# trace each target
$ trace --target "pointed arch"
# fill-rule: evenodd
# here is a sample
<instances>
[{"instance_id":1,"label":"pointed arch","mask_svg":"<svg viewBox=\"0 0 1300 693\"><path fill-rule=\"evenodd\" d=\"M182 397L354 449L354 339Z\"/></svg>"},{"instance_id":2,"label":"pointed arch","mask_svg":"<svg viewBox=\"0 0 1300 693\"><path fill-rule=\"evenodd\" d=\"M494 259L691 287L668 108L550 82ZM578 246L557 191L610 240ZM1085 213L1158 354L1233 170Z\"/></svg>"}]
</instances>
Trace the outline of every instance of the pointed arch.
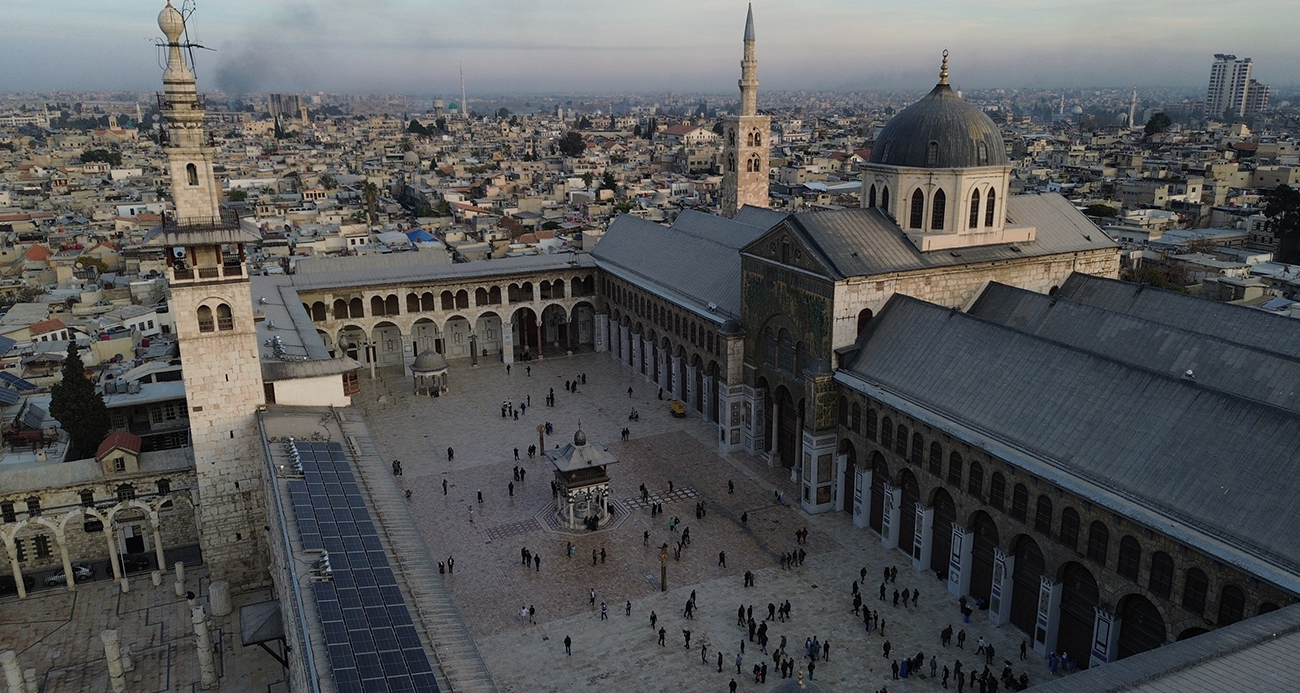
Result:
<instances>
[{"instance_id":1,"label":"pointed arch","mask_svg":"<svg viewBox=\"0 0 1300 693\"><path fill-rule=\"evenodd\" d=\"M909 227L913 229L922 229L924 213L924 194L919 188L912 193L909 221Z\"/></svg>"},{"instance_id":2,"label":"pointed arch","mask_svg":"<svg viewBox=\"0 0 1300 693\"><path fill-rule=\"evenodd\" d=\"M943 230L944 228L946 213L946 194L943 189L938 189L933 196L931 215L931 230Z\"/></svg>"},{"instance_id":3,"label":"pointed arch","mask_svg":"<svg viewBox=\"0 0 1300 693\"><path fill-rule=\"evenodd\" d=\"M996 204L995 203L996 194L993 189L989 189L986 204L985 220L984 224L986 227L990 227L994 226Z\"/></svg>"},{"instance_id":4,"label":"pointed arch","mask_svg":"<svg viewBox=\"0 0 1300 693\"><path fill-rule=\"evenodd\" d=\"M872 208L876 207L877 195L877 191L876 186L874 183L869 186L868 201L867 207Z\"/></svg>"},{"instance_id":5,"label":"pointed arch","mask_svg":"<svg viewBox=\"0 0 1300 693\"><path fill-rule=\"evenodd\" d=\"M972 229L978 228L980 216L981 203L981 196L978 188L973 190L970 205L969 222L968 226Z\"/></svg>"},{"instance_id":6,"label":"pointed arch","mask_svg":"<svg viewBox=\"0 0 1300 693\"><path fill-rule=\"evenodd\" d=\"M889 186L882 186L881 201L881 207L893 218L889 211L890 205Z\"/></svg>"}]
</instances>

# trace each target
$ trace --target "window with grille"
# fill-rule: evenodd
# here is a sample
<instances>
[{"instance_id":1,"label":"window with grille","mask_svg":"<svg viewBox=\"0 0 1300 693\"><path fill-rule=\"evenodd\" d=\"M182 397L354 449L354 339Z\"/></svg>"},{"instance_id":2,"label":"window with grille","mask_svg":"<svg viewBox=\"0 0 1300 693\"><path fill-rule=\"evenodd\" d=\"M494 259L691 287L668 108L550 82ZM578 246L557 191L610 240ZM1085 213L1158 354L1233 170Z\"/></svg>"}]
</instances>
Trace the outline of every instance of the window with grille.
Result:
<instances>
[{"instance_id":1,"label":"window with grille","mask_svg":"<svg viewBox=\"0 0 1300 693\"><path fill-rule=\"evenodd\" d=\"M894 447L895 453L904 458L906 458L908 450L908 428L900 423L897 428Z\"/></svg>"},{"instance_id":2,"label":"window with grille","mask_svg":"<svg viewBox=\"0 0 1300 693\"><path fill-rule=\"evenodd\" d=\"M1005 496L1005 478L999 473L995 472L991 477L990 481L989 498L989 504L994 508L998 510L1002 510L1004 506Z\"/></svg>"},{"instance_id":3,"label":"window with grille","mask_svg":"<svg viewBox=\"0 0 1300 693\"><path fill-rule=\"evenodd\" d=\"M1204 613L1208 584L1208 580L1204 572L1196 568L1191 568L1186 572L1182 600L1182 605L1190 611L1198 615Z\"/></svg>"},{"instance_id":4,"label":"window with grille","mask_svg":"<svg viewBox=\"0 0 1300 693\"><path fill-rule=\"evenodd\" d=\"M1140 566L1141 548L1137 539L1127 535L1121 539L1116 570L1122 576L1137 583Z\"/></svg>"},{"instance_id":5,"label":"window with grille","mask_svg":"<svg viewBox=\"0 0 1300 693\"><path fill-rule=\"evenodd\" d=\"M961 456L954 450L949 456L948 483L956 487L960 486L963 474L963 464Z\"/></svg>"},{"instance_id":6,"label":"window with grille","mask_svg":"<svg viewBox=\"0 0 1300 693\"><path fill-rule=\"evenodd\" d=\"M1028 493L1025 486L1021 484L1016 484L1013 489L1010 513L1011 517L1022 522L1026 521L1027 516Z\"/></svg>"},{"instance_id":7,"label":"window with grille","mask_svg":"<svg viewBox=\"0 0 1300 693\"><path fill-rule=\"evenodd\" d=\"M924 448L923 438L920 433L914 433L913 435L910 459L912 464L919 467L923 464Z\"/></svg>"},{"instance_id":8,"label":"window with grille","mask_svg":"<svg viewBox=\"0 0 1300 693\"><path fill-rule=\"evenodd\" d=\"M124 502L135 498L135 490L133 486L129 484L122 484L117 487L117 497L119 502Z\"/></svg>"},{"instance_id":9,"label":"window with grille","mask_svg":"<svg viewBox=\"0 0 1300 693\"><path fill-rule=\"evenodd\" d=\"M942 475L942 464L943 460L942 447L939 442L933 442L930 447L928 470L932 476L939 477Z\"/></svg>"},{"instance_id":10,"label":"window with grille","mask_svg":"<svg viewBox=\"0 0 1300 693\"><path fill-rule=\"evenodd\" d=\"M29 517L37 517L41 515L41 504L39 498L35 497L31 497L26 500L26 504Z\"/></svg>"},{"instance_id":11,"label":"window with grille","mask_svg":"<svg viewBox=\"0 0 1300 693\"><path fill-rule=\"evenodd\" d=\"M875 441L877 436L877 415L874 409L868 408L866 417L865 428L865 437L869 440Z\"/></svg>"},{"instance_id":12,"label":"window with grille","mask_svg":"<svg viewBox=\"0 0 1300 693\"><path fill-rule=\"evenodd\" d=\"M882 421L882 428L880 438L880 442L883 448L887 450L893 446L893 425L892 420L888 417L884 417Z\"/></svg>"},{"instance_id":13,"label":"window with grille","mask_svg":"<svg viewBox=\"0 0 1300 693\"><path fill-rule=\"evenodd\" d=\"M981 497L982 493L983 475L983 469L981 464L977 461L972 461L969 466L967 486L968 493L977 498Z\"/></svg>"},{"instance_id":14,"label":"window with grille","mask_svg":"<svg viewBox=\"0 0 1300 693\"><path fill-rule=\"evenodd\" d=\"M1077 511L1071 508L1065 508L1062 513L1060 528L1059 540L1061 544L1072 550L1077 550L1080 527L1080 519Z\"/></svg>"},{"instance_id":15,"label":"window with grille","mask_svg":"<svg viewBox=\"0 0 1300 693\"><path fill-rule=\"evenodd\" d=\"M1053 522L1053 505L1050 499L1045 495L1040 495L1036 503L1035 524L1035 530L1045 535L1050 536Z\"/></svg>"},{"instance_id":16,"label":"window with grille","mask_svg":"<svg viewBox=\"0 0 1300 693\"><path fill-rule=\"evenodd\" d=\"M6 501L4 502L0 502L0 515L5 523L12 523L16 522L16 516L13 502Z\"/></svg>"},{"instance_id":17,"label":"window with grille","mask_svg":"<svg viewBox=\"0 0 1300 693\"><path fill-rule=\"evenodd\" d=\"M1108 556L1108 550L1109 532L1106 526L1099 521L1094 521L1090 526L1087 552L1088 558L1105 567Z\"/></svg>"},{"instance_id":18,"label":"window with grille","mask_svg":"<svg viewBox=\"0 0 1300 693\"><path fill-rule=\"evenodd\" d=\"M1154 594L1160 597L1169 598L1172 592L1174 569L1173 559L1165 552L1156 552L1152 555L1148 585L1148 589Z\"/></svg>"},{"instance_id":19,"label":"window with grille","mask_svg":"<svg viewBox=\"0 0 1300 693\"><path fill-rule=\"evenodd\" d=\"M51 556L50 541L48 535L38 535L33 538L33 544L37 560L47 559Z\"/></svg>"},{"instance_id":20,"label":"window with grille","mask_svg":"<svg viewBox=\"0 0 1300 693\"><path fill-rule=\"evenodd\" d=\"M94 507L94 500L93 491L89 490L84 490L79 493L81 505L85 507Z\"/></svg>"}]
</instances>

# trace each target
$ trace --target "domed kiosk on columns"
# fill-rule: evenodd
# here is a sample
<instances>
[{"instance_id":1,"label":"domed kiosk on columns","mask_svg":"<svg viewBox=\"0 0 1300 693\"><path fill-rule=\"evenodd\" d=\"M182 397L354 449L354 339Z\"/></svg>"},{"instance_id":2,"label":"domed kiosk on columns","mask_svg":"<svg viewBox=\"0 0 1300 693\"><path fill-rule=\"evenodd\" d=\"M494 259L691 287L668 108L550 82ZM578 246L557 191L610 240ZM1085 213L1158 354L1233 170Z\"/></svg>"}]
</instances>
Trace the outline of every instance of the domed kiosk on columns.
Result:
<instances>
[{"instance_id":1,"label":"domed kiosk on columns","mask_svg":"<svg viewBox=\"0 0 1300 693\"><path fill-rule=\"evenodd\" d=\"M573 442L562 447L544 451L545 456L555 470L556 507L561 523L569 529L576 529L581 526L591 530L597 530L608 524L612 518L609 496L610 480L607 471L609 465L616 464L619 460L602 445L589 442L580 428L574 435Z\"/></svg>"},{"instance_id":2,"label":"domed kiosk on columns","mask_svg":"<svg viewBox=\"0 0 1300 693\"><path fill-rule=\"evenodd\" d=\"M418 395L422 394L432 397L437 397L447 392L448 386L448 364L443 355L433 350L426 350L419 354L410 367L413 380L414 393Z\"/></svg>"}]
</instances>

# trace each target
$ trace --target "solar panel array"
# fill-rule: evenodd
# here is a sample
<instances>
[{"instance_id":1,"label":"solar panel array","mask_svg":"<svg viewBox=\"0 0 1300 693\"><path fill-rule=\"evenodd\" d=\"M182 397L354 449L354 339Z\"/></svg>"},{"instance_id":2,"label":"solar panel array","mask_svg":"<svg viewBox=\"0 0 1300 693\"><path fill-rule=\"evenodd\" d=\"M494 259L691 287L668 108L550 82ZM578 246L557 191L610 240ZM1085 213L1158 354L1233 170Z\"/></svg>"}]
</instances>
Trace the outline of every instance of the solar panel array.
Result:
<instances>
[{"instance_id":1,"label":"solar panel array","mask_svg":"<svg viewBox=\"0 0 1300 693\"><path fill-rule=\"evenodd\" d=\"M0 387L0 405L8 405L16 403L19 399L19 393L6 387Z\"/></svg>"},{"instance_id":2,"label":"solar panel array","mask_svg":"<svg viewBox=\"0 0 1300 693\"><path fill-rule=\"evenodd\" d=\"M342 446L336 443L294 442L304 479L287 481L304 550L326 550L333 579L312 584L337 689L340 693L419 692L437 693L439 689L431 667Z\"/></svg>"},{"instance_id":3,"label":"solar panel array","mask_svg":"<svg viewBox=\"0 0 1300 693\"><path fill-rule=\"evenodd\" d=\"M28 391L35 390L36 386L28 381L7 371L0 370L0 381L20 391Z\"/></svg>"},{"instance_id":4,"label":"solar panel array","mask_svg":"<svg viewBox=\"0 0 1300 693\"><path fill-rule=\"evenodd\" d=\"M33 429L41 429L46 416L46 411L36 405L29 403L23 412L21 418L22 424L27 427Z\"/></svg>"}]
</instances>

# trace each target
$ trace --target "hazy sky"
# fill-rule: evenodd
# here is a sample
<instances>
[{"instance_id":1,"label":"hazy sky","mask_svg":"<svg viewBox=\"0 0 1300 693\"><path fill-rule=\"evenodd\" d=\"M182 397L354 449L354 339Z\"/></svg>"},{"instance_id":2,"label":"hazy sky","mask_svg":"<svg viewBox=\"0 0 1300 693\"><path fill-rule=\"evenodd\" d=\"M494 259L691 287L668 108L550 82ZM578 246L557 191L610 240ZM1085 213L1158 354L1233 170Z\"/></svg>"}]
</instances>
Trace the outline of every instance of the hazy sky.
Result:
<instances>
[{"instance_id":1,"label":"hazy sky","mask_svg":"<svg viewBox=\"0 0 1300 693\"><path fill-rule=\"evenodd\" d=\"M191 39L217 50L197 52L200 89L228 91L458 93L458 64L463 60L470 93L528 93L662 91L736 92L746 3L726 0L203 0L191 22ZM925 89L935 82L941 49L950 49L952 81L962 87L1184 86L1204 88L1214 52L1253 57L1257 80L1278 85L1300 84L1300 65L1293 40L1300 23L1299 0L796 0L755 2L760 82L765 89ZM159 89L161 72L156 17L163 0L4 0L0 5L0 91L68 89Z\"/></svg>"}]
</instances>

